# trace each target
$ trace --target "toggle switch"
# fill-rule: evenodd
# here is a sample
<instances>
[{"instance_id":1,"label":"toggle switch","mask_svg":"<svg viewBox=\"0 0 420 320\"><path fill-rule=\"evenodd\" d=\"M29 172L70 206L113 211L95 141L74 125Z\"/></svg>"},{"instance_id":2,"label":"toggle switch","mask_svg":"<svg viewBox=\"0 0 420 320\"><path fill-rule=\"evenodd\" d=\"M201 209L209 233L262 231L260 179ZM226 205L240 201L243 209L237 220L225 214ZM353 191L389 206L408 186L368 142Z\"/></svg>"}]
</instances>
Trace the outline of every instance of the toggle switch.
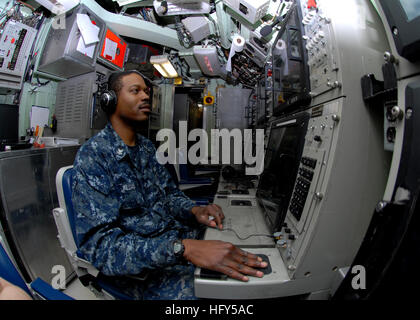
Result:
<instances>
[{"instance_id":1,"label":"toggle switch","mask_svg":"<svg viewBox=\"0 0 420 320\"><path fill-rule=\"evenodd\" d=\"M318 143L322 142L322 137L318 135L315 135L313 139L315 140L313 141L320 142Z\"/></svg>"}]
</instances>

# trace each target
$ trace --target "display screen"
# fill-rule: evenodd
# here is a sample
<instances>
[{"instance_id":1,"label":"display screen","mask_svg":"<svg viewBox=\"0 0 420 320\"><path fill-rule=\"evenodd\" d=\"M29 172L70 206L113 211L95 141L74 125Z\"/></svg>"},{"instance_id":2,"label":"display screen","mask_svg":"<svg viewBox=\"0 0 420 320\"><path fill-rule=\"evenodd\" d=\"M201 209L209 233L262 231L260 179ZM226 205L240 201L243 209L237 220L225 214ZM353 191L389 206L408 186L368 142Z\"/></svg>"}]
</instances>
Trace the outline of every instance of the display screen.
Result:
<instances>
[{"instance_id":1,"label":"display screen","mask_svg":"<svg viewBox=\"0 0 420 320\"><path fill-rule=\"evenodd\" d=\"M296 163L299 163L298 156L298 143L301 132L301 128L297 125L285 127L273 128L271 133L268 147L266 153L265 169L262 175L260 185L260 191L264 192L264 197L278 204L292 191L295 180L295 176L292 169Z\"/></svg>"},{"instance_id":2,"label":"display screen","mask_svg":"<svg viewBox=\"0 0 420 320\"><path fill-rule=\"evenodd\" d=\"M303 140L306 133L308 115L303 117L284 122L273 124L270 134L265 156L264 171L261 176L260 182L258 188L258 192L262 197L275 203L280 204L286 198L288 198L293 189L294 184L296 177L296 172L301 157Z\"/></svg>"},{"instance_id":3,"label":"display screen","mask_svg":"<svg viewBox=\"0 0 420 320\"><path fill-rule=\"evenodd\" d=\"M420 34L418 30L420 30L420 0L378 0L386 16L398 53L403 57L413 63L420 61Z\"/></svg>"},{"instance_id":4,"label":"display screen","mask_svg":"<svg viewBox=\"0 0 420 320\"><path fill-rule=\"evenodd\" d=\"M286 212L294 186L300 161L309 116L305 113L297 118L274 123L271 130L265 156L265 161L264 172L262 173L258 187L257 198L262 201L271 222L279 224ZM275 213L272 212L275 207Z\"/></svg>"},{"instance_id":5,"label":"display screen","mask_svg":"<svg viewBox=\"0 0 420 320\"><path fill-rule=\"evenodd\" d=\"M420 16L420 0L400 0L401 5L403 8L407 16L408 21L411 21L415 19Z\"/></svg>"},{"instance_id":6,"label":"display screen","mask_svg":"<svg viewBox=\"0 0 420 320\"><path fill-rule=\"evenodd\" d=\"M0 104L0 143L14 143L18 142L18 130L19 110L19 106L15 105Z\"/></svg>"}]
</instances>

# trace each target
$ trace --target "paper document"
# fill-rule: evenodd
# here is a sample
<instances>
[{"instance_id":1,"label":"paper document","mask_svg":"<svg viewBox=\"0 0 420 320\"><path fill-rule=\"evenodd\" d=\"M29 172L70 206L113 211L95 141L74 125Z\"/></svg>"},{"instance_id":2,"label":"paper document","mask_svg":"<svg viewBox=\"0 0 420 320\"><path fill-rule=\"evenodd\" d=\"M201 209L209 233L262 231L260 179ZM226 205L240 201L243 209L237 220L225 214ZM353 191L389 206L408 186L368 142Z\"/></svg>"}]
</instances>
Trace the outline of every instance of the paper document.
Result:
<instances>
[{"instance_id":1,"label":"paper document","mask_svg":"<svg viewBox=\"0 0 420 320\"><path fill-rule=\"evenodd\" d=\"M35 129L37 125L41 127L42 129L46 124L48 127L49 113L49 108L36 106L32 106L30 118L30 127Z\"/></svg>"},{"instance_id":2,"label":"paper document","mask_svg":"<svg viewBox=\"0 0 420 320\"><path fill-rule=\"evenodd\" d=\"M117 49L117 43L107 38L106 38L105 42L105 46L103 56L107 59L109 58L107 57L112 57L112 60L114 60L116 55Z\"/></svg>"},{"instance_id":3,"label":"paper document","mask_svg":"<svg viewBox=\"0 0 420 320\"><path fill-rule=\"evenodd\" d=\"M79 14L78 12L77 17L77 24L80 31L84 40L85 45L87 46L94 43L98 42L99 40L98 33L99 35L100 28L93 24L90 19L88 15L84 14Z\"/></svg>"},{"instance_id":4,"label":"paper document","mask_svg":"<svg viewBox=\"0 0 420 320\"><path fill-rule=\"evenodd\" d=\"M83 37L80 37L77 47L76 51L80 52L85 55L91 57L89 58L93 58L94 53L96 45L97 44L92 44L88 46L86 46L84 42Z\"/></svg>"}]
</instances>

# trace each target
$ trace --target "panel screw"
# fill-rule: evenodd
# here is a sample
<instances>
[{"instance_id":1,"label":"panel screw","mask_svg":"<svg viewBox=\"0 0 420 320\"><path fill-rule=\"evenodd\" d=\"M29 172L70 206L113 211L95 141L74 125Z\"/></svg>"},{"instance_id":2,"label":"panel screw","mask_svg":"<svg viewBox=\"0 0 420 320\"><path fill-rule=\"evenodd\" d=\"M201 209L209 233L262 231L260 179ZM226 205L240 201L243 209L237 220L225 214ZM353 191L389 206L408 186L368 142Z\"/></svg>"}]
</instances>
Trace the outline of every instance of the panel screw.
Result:
<instances>
[{"instance_id":1,"label":"panel screw","mask_svg":"<svg viewBox=\"0 0 420 320\"><path fill-rule=\"evenodd\" d=\"M387 203L383 201L381 201L377 204L376 209L377 210L375 211L380 212L386 207Z\"/></svg>"},{"instance_id":2,"label":"panel screw","mask_svg":"<svg viewBox=\"0 0 420 320\"><path fill-rule=\"evenodd\" d=\"M406 112L406 119L410 119L412 116L413 110L410 108L408 108Z\"/></svg>"}]
</instances>

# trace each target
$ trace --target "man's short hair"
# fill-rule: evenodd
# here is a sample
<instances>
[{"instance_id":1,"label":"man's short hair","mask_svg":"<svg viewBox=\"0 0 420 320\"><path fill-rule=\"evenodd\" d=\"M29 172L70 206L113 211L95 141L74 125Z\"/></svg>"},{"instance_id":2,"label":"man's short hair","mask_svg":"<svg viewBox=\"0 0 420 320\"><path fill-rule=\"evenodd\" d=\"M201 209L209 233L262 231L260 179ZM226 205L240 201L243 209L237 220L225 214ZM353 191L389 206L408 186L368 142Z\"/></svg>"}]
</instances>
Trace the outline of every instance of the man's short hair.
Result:
<instances>
[{"instance_id":1,"label":"man's short hair","mask_svg":"<svg viewBox=\"0 0 420 320\"><path fill-rule=\"evenodd\" d=\"M144 79L144 77L139 71L135 70L129 70L127 71L115 72L111 74L109 78L108 79L108 90L113 90L117 96L118 98L119 93L122 88L123 85L122 80L123 77L130 74L135 73L139 75Z\"/></svg>"},{"instance_id":2,"label":"man's short hair","mask_svg":"<svg viewBox=\"0 0 420 320\"><path fill-rule=\"evenodd\" d=\"M122 88L123 84L122 83L122 77L134 73L140 75L143 79L144 80L147 87L151 87L153 85L153 81L151 80L147 77L137 70L129 70L125 71L115 72L109 76L107 86L108 86L108 90L113 90L116 94L118 98L119 92Z\"/></svg>"}]
</instances>

